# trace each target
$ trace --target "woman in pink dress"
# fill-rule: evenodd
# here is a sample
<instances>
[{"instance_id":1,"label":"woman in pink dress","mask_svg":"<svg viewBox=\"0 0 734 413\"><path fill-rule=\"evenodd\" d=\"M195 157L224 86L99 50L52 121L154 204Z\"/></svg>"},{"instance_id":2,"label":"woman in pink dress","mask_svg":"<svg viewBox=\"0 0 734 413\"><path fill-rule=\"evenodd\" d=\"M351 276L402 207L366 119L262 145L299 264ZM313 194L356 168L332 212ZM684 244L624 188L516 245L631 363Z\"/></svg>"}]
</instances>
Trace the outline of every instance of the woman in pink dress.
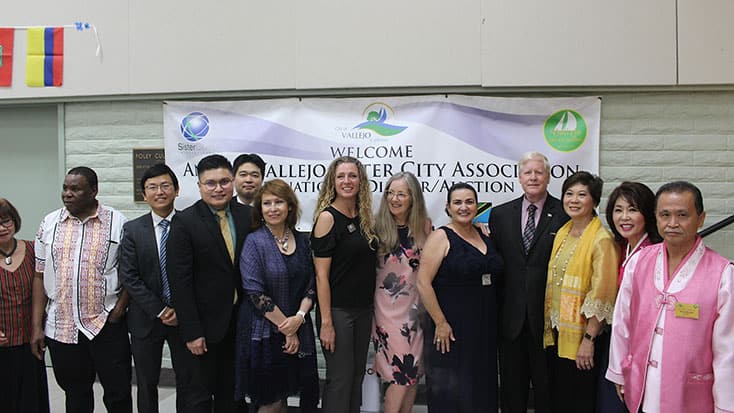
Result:
<instances>
[{"instance_id":1,"label":"woman in pink dress","mask_svg":"<svg viewBox=\"0 0 734 413\"><path fill-rule=\"evenodd\" d=\"M657 229L655 214L655 194L645 185L638 182L624 182L613 190L609 197L606 209L606 219L613 234L621 249L621 255L620 268L618 276L618 288L621 283L624 268L629 258L636 252L648 245L660 242L661 238ZM597 396L597 413L621 413L626 412L625 406L617 396L614 384L607 380L602 373L599 377L599 386ZM608 350L602 357L602 365L600 371L605 372L608 364ZM602 336L604 348L608 348L607 341L611 335Z\"/></svg>"},{"instance_id":2,"label":"woman in pink dress","mask_svg":"<svg viewBox=\"0 0 734 413\"><path fill-rule=\"evenodd\" d=\"M372 337L376 352L374 368L382 380L388 383L384 401L385 413L397 412L410 413L416 396L416 385L423 372L422 360L423 334L419 322L419 314L422 310L416 285L416 280L421 250L431 227L420 186L415 176L407 171L392 176L387 183L375 221L375 229L380 241L378 252L378 264L375 294L375 313Z\"/></svg>"}]
</instances>

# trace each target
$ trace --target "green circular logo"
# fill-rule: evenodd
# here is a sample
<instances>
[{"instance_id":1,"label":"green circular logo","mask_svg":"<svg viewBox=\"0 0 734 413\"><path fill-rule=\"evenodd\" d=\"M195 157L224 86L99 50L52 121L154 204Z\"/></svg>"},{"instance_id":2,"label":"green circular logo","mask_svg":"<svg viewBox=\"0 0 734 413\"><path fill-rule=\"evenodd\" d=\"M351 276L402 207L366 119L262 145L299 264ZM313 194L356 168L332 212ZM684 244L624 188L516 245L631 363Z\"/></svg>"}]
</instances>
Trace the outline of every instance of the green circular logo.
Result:
<instances>
[{"instance_id":1,"label":"green circular logo","mask_svg":"<svg viewBox=\"0 0 734 413\"><path fill-rule=\"evenodd\" d=\"M584 142L587 135L587 125L584 119L578 112L569 109L565 109L557 112L548 117L544 124L544 134L546 142L553 148L562 152L570 152L579 148Z\"/></svg>"}]
</instances>

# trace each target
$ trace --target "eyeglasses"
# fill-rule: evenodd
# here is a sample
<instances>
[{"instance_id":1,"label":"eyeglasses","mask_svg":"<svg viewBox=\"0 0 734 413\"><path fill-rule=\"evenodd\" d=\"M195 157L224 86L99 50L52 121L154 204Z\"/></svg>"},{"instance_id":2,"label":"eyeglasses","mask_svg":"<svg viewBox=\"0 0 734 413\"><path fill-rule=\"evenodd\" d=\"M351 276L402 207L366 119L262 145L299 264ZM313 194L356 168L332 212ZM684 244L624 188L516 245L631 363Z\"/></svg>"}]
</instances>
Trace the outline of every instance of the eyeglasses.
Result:
<instances>
[{"instance_id":1,"label":"eyeglasses","mask_svg":"<svg viewBox=\"0 0 734 413\"><path fill-rule=\"evenodd\" d=\"M208 180L204 182L200 182L200 184L204 186L207 190L212 191L216 189L218 185L222 187L223 189L231 185L233 181L229 178L224 178L218 181L214 180Z\"/></svg>"},{"instance_id":2,"label":"eyeglasses","mask_svg":"<svg viewBox=\"0 0 734 413\"><path fill-rule=\"evenodd\" d=\"M9 228L14 225L14 222L12 218L8 218L1 221L0 220L0 225L1 225L6 228Z\"/></svg>"},{"instance_id":3,"label":"eyeglasses","mask_svg":"<svg viewBox=\"0 0 734 413\"><path fill-rule=\"evenodd\" d=\"M387 198L396 198L399 200L404 200L408 199L409 195L403 192L399 192L389 191L386 194Z\"/></svg>"},{"instance_id":4,"label":"eyeglasses","mask_svg":"<svg viewBox=\"0 0 734 413\"><path fill-rule=\"evenodd\" d=\"M173 187L172 183L165 182L164 183L158 184L150 184L145 186L145 190L153 193L158 192L159 189L165 192L170 191Z\"/></svg>"}]
</instances>

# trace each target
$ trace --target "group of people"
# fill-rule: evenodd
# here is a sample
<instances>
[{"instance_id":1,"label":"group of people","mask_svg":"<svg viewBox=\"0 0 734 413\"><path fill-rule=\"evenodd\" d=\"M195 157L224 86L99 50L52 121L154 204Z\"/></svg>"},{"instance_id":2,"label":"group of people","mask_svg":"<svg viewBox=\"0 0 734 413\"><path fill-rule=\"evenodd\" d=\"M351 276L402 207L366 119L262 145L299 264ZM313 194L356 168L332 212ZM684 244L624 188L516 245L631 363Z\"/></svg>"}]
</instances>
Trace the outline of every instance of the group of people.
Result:
<instances>
[{"instance_id":1,"label":"group of people","mask_svg":"<svg viewBox=\"0 0 734 413\"><path fill-rule=\"evenodd\" d=\"M439 412L526 412L531 384L536 412L677 412L734 410L734 395L725 387L734 380L734 308L732 304L734 265L704 246L697 232L705 218L700 190L688 182L672 182L653 193L644 183L625 182L611 192L606 209L607 231L597 215L603 181L583 170L564 179L560 200L549 194L550 164L544 155L530 151L518 163L523 196L492 209L488 228L475 223L479 200L473 186L458 182L448 190L445 211L450 221L435 231L416 176L404 171L389 178L375 215L367 172L359 159L343 156L332 161L321 185L310 235L296 230L301 211L296 195L284 180L263 181L266 163L256 154L242 154L232 164L222 155L207 155L196 165L200 199L181 212L173 208L180 184L172 169L161 163L144 172L139 185L151 212L128 222L121 213L98 202L97 174L88 167L73 168L66 174L61 195L64 206L43 218L34 243L15 239L21 217L10 202L0 198L0 363L7 367L0 379L0 395L11 412L47 412L49 408L44 352L48 345L57 383L65 393L68 412L90 412L94 410L93 383L98 376L108 412L131 412L131 357L135 364L138 412L156 412L163 343L167 341L175 374L177 412L285 412L287 396L300 395L300 410L332 412L359 412L369 343L375 347L374 369L385 384L384 411L411 412L418 383L425 374L428 410ZM326 362L326 378L321 396L316 364L317 334Z\"/></svg>"}]
</instances>

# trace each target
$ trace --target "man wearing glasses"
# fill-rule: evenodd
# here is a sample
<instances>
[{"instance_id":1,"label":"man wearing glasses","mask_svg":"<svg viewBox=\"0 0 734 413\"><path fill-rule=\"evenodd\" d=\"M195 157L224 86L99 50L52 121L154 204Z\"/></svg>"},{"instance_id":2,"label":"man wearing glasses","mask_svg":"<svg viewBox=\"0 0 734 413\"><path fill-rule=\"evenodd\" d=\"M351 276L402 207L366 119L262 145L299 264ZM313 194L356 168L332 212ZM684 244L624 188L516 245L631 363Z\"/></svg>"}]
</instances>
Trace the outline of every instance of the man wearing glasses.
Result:
<instances>
[{"instance_id":1,"label":"man wearing glasses","mask_svg":"<svg viewBox=\"0 0 734 413\"><path fill-rule=\"evenodd\" d=\"M137 406L140 413L158 413L158 387L163 345L167 341L171 352L172 362L176 369L176 411L185 412L188 407L186 385L191 379L194 357L187 349L178 332L178 323L166 270L167 253L166 248L170 224L174 213L174 200L178 196L179 182L173 171L163 163L151 166L143 174L140 183L144 199L150 205L151 211L125 224L120 249L119 271L122 282L130 296L128 315L128 327L131 337L131 346L137 381Z\"/></svg>"},{"instance_id":2,"label":"man wearing glasses","mask_svg":"<svg viewBox=\"0 0 734 413\"><path fill-rule=\"evenodd\" d=\"M250 228L250 207L230 202L233 196L233 177L231 164L224 156L216 154L204 157L197 165L199 191L201 199L173 217L167 248L167 270L180 334L187 348L196 358L196 366L198 370L188 388L190 399L189 411L214 412L237 412L237 405L234 400L234 334L238 305L242 296L239 266L239 257L245 238Z\"/></svg>"}]
</instances>

